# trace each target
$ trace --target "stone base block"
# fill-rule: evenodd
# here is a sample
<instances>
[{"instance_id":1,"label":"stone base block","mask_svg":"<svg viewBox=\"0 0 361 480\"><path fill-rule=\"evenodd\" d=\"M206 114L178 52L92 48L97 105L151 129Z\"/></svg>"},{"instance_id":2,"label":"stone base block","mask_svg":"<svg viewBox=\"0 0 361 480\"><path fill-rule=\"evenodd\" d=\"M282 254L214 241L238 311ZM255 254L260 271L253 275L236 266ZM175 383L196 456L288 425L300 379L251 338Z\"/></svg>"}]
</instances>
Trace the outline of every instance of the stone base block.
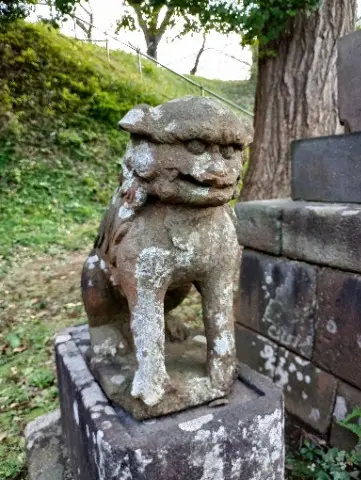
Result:
<instances>
[{"instance_id":1,"label":"stone base block","mask_svg":"<svg viewBox=\"0 0 361 480\"><path fill-rule=\"evenodd\" d=\"M292 198L296 200L349 203L361 203L360 177L361 173L361 133L312 138L303 140L297 140L292 143ZM349 91L345 94L349 97Z\"/></svg>"},{"instance_id":2,"label":"stone base block","mask_svg":"<svg viewBox=\"0 0 361 480\"><path fill-rule=\"evenodd\" d=\"M215 406L214 402L177 413L140 422L118 407L113 407L93 377L87 365L85 353L87 346L85 328L71 330L57 338L56 353L64 437L69 452L76 480L208 480L212 478L222 480L239 480L256 478L260 480L284 480L283 404L282 392L267 379L253 372L247 366L240 366L238 379L226 404Z\"/></svg>"},{"instance_id":3,"label":"stone base block","mask_svg":"<svg viewBox=\"0 0 361 480\"><path fill-rule=\"evenodd\" d=\"M137 368L137 363L133 353L107 360L102 357L98 359L94 356L90 361L91 369L108 398L116 404L121 406L134 417L138 420L143 420L170 413L221 398L225 395L222 390L213 388L206 371L206 337L199 335L184 342L166 342L165 348L166 368L174 389L166 394L164 399L156 405L150 407L144 404L141 400L133 398L130 393L135 372Z\"/></svg>"}]
</instances>

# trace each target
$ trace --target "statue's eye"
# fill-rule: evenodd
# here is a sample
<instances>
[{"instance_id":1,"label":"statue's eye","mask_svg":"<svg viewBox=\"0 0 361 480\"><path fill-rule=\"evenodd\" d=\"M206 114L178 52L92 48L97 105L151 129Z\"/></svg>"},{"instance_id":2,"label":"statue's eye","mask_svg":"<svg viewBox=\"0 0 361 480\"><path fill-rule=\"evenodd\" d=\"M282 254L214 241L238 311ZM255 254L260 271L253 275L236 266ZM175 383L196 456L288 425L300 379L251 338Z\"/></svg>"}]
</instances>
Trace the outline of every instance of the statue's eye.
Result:
<instances>
[{"instance_id":1,"label":"statue's eye","mask_svg":"<svg viewBox=\"0 0 361 480\"><path fill-rule=\"evenodd\" d=\"M234 152L235 151L233 146L229 145L225 146L221 146L220 150L223 157L227 159L231 158L233 156Z\"/></svg>"},{"instance_id":2,"label":"statue's eye","mask_svg":"<svg viewBox=\"0 0 361 480\"><path fill-rule=\"evenodd\" d=\"M207 145L206 143L200 140L195 140L197 139L193 140L192 140L187 143L187 149L190 153L195 154L197 155L202 154L206 151Z\"/></svg>"}]
</instances>

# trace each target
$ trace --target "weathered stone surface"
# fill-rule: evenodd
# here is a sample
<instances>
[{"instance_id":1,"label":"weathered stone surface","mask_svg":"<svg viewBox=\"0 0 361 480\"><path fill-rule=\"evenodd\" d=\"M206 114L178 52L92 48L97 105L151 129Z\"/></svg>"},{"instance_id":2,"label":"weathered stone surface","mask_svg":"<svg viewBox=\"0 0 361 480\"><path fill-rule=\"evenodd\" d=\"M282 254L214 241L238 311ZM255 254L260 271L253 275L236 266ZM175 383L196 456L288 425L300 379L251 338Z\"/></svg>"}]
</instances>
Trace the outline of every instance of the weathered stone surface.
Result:
<instances>
[{"instance_id":1,"label":"weathered stone surface","mask_svg":"<svg viewBox=\"0 0 361 480\"><path fill-rule=\"evenodd\" d=\"M346 450L351 450L356 446L358 439L356 435L350 431L339 425L340 421L345 419L346 415L350 414L354 408L361 406L361 391L343 382L339 382L337 390L336 400L333 415L333 423L331 431L330 443L338 448Z\"/></svg>"},{"instance_id":2,"label":"weathered stone surface","mask_svg":"<svg viewBox=\"0 0 361 480\"><path fill-rule=\"evenodd\" d=\"M340 39L338 43L338 99L340 120L345 126L346 132L361 131L361 87L360 83L361 73L361 31L356 32L345 36Z\"/></svg>"},{"instance_id":3,"label":"weathered stone surface","mask_svg":"<svg viewBox=\"0 0 361 480\"><path fill-rule=\"evenodd\" d=\"M318 365L336 375L340 378L361 388L361 378L360 371L357 366L361 364L361 276L326 268L320 272L318 284L318 300L317 325L314 360Z\"/></svg>"},{"instance_id":4,"label":"weathered stone surface","mask_svg":"<svg viewBox=\"0 0 361 480\"><path fill-rule=\"evenodd\" d=\"M58 410L40 417L28 424L25 430L26 445L28 464L28 476L29 480L73 480L74 477L69 464L67 453L63 440L60 418L60 411Z\"/></svg>"},{"instance_id":5,"label":"weathered stone surface","mask_svg":"<svg viewBox=\"0 0 361 480\"><path fill-rule=\"evenodd\" d=\"M82 294L89 323L93 358L99 374L102 363L106 369L110 360L114 373L119 365L118 374L123 375L123 367L129 365L132 370L132 378L122 385L113 385L114 399L131 412L141 411L133 406L143 403L148 416L170 413L169 407L176 411L201 403L207 398L216 398L228 394L235 380L235 346L233 322L233 279L239 253L234 214L227 202L237 196L242 160L242 147L248 142L248 135L240 119L232 112L214 99L199 97L185 97L154 107L140 105L131 110L119 123L120 128L131 133L131 138L122 163L123 181L116 191L104 216L92 251L85 262L82 277ZM178 305L187 295L193 283L202 294L203 313L208 349L203 389L197 387L199 375L190 382L183 379L181 374L171 376L165 365L166 314ZM196 356L188 362L199 364ZM192 395L184 395L184 390L191 391L192 382ZM103 381L107 373L99 376ZM120 395L114 394L117 387Z\"/></svg>"},{"instance_id":6,"label":"weathered stone surface","mask_svg":"<svg viewBox=\"0 0 361 480\"><path fill-rule=\"evenodd\" d=\"M239 307L236 316L238 322L249 327L288 348L309 358L311 357L313 344L317 269L310 265L264 254L246 249L243 251L240 278L240 298Z\"/></svg>"},{"instance_id":7,"label":"weathered stone surface","mask_svg":"<svg viewBox=\"0 0 361 480\"><path fill-rule=\"evenodd\" d=\"M283 213L282 242L282 252L285 256L314 263L326 265L353 271L361 271L361 205L331 204L294 202L294 207L285 209Z\"/></svg>"},{"instance_id":8,"label":"weathered stone surface","mask_svg":"<svg viewBox=\"0 0 361 480\"><path fill-rule=\"evenodd\" d=\"M275 380L276 384L284 388L286 407L288 412L297 417L323 435L330 426L336 392L337 382L335 378L327 373L322 371L314 366L311 362L295 355L287 350L280 348L275 373Z\"/></svg>"},{"instance_id":9,"label":"weathered stone surface","mask_svg":"<svg viewBox=\"0 0 361 480\"><path fill-rule=\"evenodd\" d=\"M183 342L171 343L166 343L165 348L166 367L168 374L177 388L168 392L158 404L150 408L141 401L128 396L137 366L133 355L104 360L97 361L96 357L91 360L91 367L94 374L108 398L123 408L138 420L148 419L157 416L175 412L175 405L179 410L205 403L217 398L223 397L224 393L220 390L216 391L207 375L206 366L207 349L205 336L198 335Z\"/></svg>"},{"instance_id":10,"label":"weathered stone surface","mask_svg":"<svg viewBox=\"0 0 361 480\"><path fill-rule=\"evenodd\" d=\"M235 210L237 217L237 234L240 245L254 249L274 254L279 255L281 251L281 224L283 207L290 202L286 200L265 200L261 201L240 202L235 206Z\"/></svg>"},{"instance_id":11,"label":"weathered stone surface","mask_svg":"<svg viewBox=\"0 0 361 480\"><path fill-rule=\"evenodd\" d=\"M164 416L147 421L136 421L122 409L112 407L87 368L84 356L76 344L76 330L72 330L70 339L63 337L57 342L56 351L60 398L64 434L77 480L112 480L117 479L138 480L195 480L215 478L222 480L254 479L261 480L284 480L283 427L283 408L281 391L265 378L258 375L245 366L240 366L239 379L235 384L227 405L216 407L202 406L175 414Z\"/></svg>"},{"instance_id":12,"label":"weathered stone surface","mask_svg":"<svg viewBox=\"0 0 361 480\"><path fill-rule=\"evenodd\" d=\"M360 186L361 170L361 132L351 134L312 138L303 140L297 140L292 143L292 199L297 200L315 201L322 202L361 203L361 190Z\"/></svg>"},{"instance_id":13,"label":"weathered stone surface","mask_svg":"<svg viewBox=\"0 0 361 480\"><path fill-rule=\"evenodd\" d=\"M237 357L240 362L245 364L254 370L272 379L273 380L276 364L278 349L278 345L253 331L236 324L236 345Z\"/></svg>"}]
</instances>

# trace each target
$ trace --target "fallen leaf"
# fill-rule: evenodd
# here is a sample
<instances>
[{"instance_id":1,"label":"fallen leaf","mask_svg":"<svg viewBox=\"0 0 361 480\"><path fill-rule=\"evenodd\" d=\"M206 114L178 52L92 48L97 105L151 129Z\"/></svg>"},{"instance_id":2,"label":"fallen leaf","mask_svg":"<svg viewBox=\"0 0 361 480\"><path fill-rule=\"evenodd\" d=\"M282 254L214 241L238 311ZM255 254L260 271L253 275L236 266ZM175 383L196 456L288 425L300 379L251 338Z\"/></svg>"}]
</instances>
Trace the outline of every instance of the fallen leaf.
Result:
<instances>
[{"instance_id":1,"label":"fallen leaf","mask_svg":"<svg viewBox=\"0 0 361 480\"><path fill-rule=\"evenodd\" d=\"M13 350L16 353L22 352L26 350L27 348L28 347L24 345L19 347L18 347Z\"/></svg>"}]
</instances>

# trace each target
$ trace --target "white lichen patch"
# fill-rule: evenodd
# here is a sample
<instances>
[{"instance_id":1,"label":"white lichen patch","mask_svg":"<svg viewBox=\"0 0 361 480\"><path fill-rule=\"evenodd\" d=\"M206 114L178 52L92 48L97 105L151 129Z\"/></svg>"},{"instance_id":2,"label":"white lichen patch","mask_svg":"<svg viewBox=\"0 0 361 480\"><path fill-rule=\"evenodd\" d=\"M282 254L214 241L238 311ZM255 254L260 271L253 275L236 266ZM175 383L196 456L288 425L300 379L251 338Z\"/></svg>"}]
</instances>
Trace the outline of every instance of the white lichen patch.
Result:
<instances>
[{"instance_id":1,"label":"white lichen patch","mask_svg":"<svg viewBox=\"0 0 361 480\"><path fill-rule=\"evenodd\" d=\"M360 349L361 347L361 334L357 334L356 339L357 344Z\"/></svg>"},{"instance_id":2,"label":"white lichen patch","mask_svg":"<svg viewBox=\"0 0 361 480\"><path fill-rule=\"evenodd\" d=\"M98 385L94 382L91 385L83 389L81 393L83 401L84 406L85 408L90 410L92 409L100 403L108 403L107 399L106 398Z\"/></svg>"},{"instance_id":3,"label":"white lichen patch","mask_svg":"<svg viewBox=\"0 0 361 480\"><path fill-rule=\"evenodd\" d=\"M232 353L234 341L233 339L233 335L228 331L223 331L219 336L214 339L214 350L217 355L222 356L229 355Z\"/></svg>"},{"instance_id":4,"label":"white lichen patch","mask_svg":"<svg viewBox=\"0 0 361 480\"><path fill-rule=\"evenodd\" d=\"M116 415L114 408L108 405L106 405L103 410L106 415Z\"/></svg>"},{"instance_id":5,"label":"white lichen patch","mask_svg":"<svg viewBox=\"0 0 361 480\"><path fill-rule=\"evenodd\" d=\"M279 363L276 368L275 370L275 374L278 378L277 382L276 383L281 386L284 387L288 384L289 380L289 372L284 368L286 361L283 357L279 357Z\"/></svg>"},{"instance_id":6,"label":"white lichen patch","mask_svg":"<svg viewBox=\"0 0 361 480\"><path fill-rule=\"evenodd\" d=\"M105 356L109 355L113 357L115 356L117 352L117 348L115 344L114 343L114 339L112 338L108 338L103 342L99 344L95 344L93 347L94 353L98 356Z\"/></svg>"},{"instance_id":7,"label":"white lichen patch","mask_svg":"<svg viewBox=\"0 0 361 480\"><path fill-rule=\"evenodd\" d=\"M153 169L155 161L153 155L150 142L146 140L143 140L138 143L132 145L129 149L128 154L132 159L132 163L133 167L138 175L142 177L147 178L151 173Z\"/></svg>"},{"instance_id":8,"label":"white lichen patch","mask_svg":"<svg viewBox=\"0 0 361 480\"><path fill-rule=\"evenodd\" d=\"M240 458L235 458L232 463L232 466L230 480L238 480L240 479L241 469L241 465L242 459Z\"/></svg>"},{"instance_id":9,"label":"white lichen patch","mask_svg":"<svg viewBox=\"0 0 361 480\"><path fill-rule=\"evenodd\" d=\"M305 360L300 357L296 356L295 357L295 362L300 365L302 366L306 366L310 364L310 361Z\"/></svg>"},{"instance_id":10,"label":"white lichen patch","mask_svg":"<svg viewBox=\"0 0 361 480\"><path fill-rule=\"evenodd\" d=\"M306 384L311 384L311 377L309 375L305 375L304 380Z\"/></svg>"},{"instance_id":11,"label":"white lichen patch","mask_svg":"<svg viewBox=\"0 0 361 480\"><path fill-rule=\"evenodd\" d=\"M299 382L303 381L304 377L303 378L303 373L299 371L296 372L296 377Z\"/></svg>"},{"instance_id":12,"label":"white lichen patch","mask_svg":"<svg viewBox=\"0 0 361 480\"><path fill-rule=\"evenodd\" d=\"M141 449L137 449L136 451L135 449L135 457L138 465L138 469L140 473L145 473L145 468L153 462L153 459L149 457L148 457L143 453Z\"/></svg>"},{"instance_id":13,"label":"white lichen patch","mask_svg":"<svg viewBox=\"0 0 361 480\"><path fill-rule=\"evenodd\" d=\"M303 400L307 400L308 398L307 392L306 394L303 390L301 394Z\"/></svg>"},{"instance_id":14,"label":"white lichen patch","mask_svg":"<svg viewBox=\"0 0 361 480\"><path fill-rule=\"evenodd\" d=\"M265 344L263 349L260 353L260 357L265 360L265 362L264 366L265 370L270 372L274 372L276 360L276 355L273 347L270 345Z\"/></svg>"},{"instance_id":15,"label":"white lichen patch","mask_svg":"<svg viewBox=\"0 0 361 480\"><path fill-rule=\"evenodd\" d=\"M101 423L101 428L104 430L110 429L112 427L112 423L110 421L106 420Z\"/></svg>"},{"instance_id":16,"label":"white lichen patch","mask_svg":"<svg viewBox=\"0 0 361 480\"><path fill-rule=\"evenodd\" d=\"M154 107L150 108L150 112L151 116L155 121L159 121L163 116L164 115L164 111L162 105L161 105Z\"/></svg>"},{"instance_id":17,"label":"white lichen patch","mask_svg":"<svg viewBox=\"0 0 361 480\"><path fill-rule=\"evenodd\" d=\"M177 123L174 120L169 123L169 124L165 126L165 130L166 132L170 132L172 133L177 131L178 127Z\"/></svg>"},{"instance_id":18,"label":"white lichen patch","mask_svg":"<svg viewBox=\"0 0 361 480\"><path fill-rule=\"evenodd\" d=\"M79 415L78 406L76 400L74 400L73 405L73 415L76 423L79 427Z\"/></svg>"},{"instance_id":19,"label":"white lichen patch","mask_svg":"<svg viewBox=\"0 0 361 480\"><path fill-rule=\"evenodd\" d=\"M94 269L96 264L99 260L99 259L98 255L94 254L94 255L88 257L87 261L86 262L87 267L91 270Z\"/></svg>"},{"instance_id":20,"label":"white lichen patch","mask_svg":"<svg viewBox=\"0 0 361 480\"><path fill-rule=\"evenodd\" d=\"M206 453L204 460L203 468L203 472L202 476L200 480L224 480L224 468L223 449L221 445L217 444L211 448L211 450Z\"/></svg>"},{"instance_id":21,"label":"white lichen patch","mask_svg":"<svg viewBox=\"0 0 361 480\"><path fill-rule=\"evenodd\" d=\"M134 108L128 112L122 119L119 123L120 126L124 125L134 125L142 121L145 115L144 111L138 108Z\"/></svg>"},{"instance_id":22,"label":"white lichen patch","mask_svg":"<svg viewBox=\"0 0 361 480\"><path fill-rule=\"evenodd\" d=\"M55 344L58 345L62 343L65 343L72 339L71 335L67 334L60 334L59 336L58 334L55 340Z\"/></svg>"},{"instance_id":23,"label":"white lichen patch","mask_svg":"<svg viewBox=\"0 0 361 480\"><path fill-rule=\"evenodd\" d=\"M118 217L123 220L126 220L131 218L134 214L134 209L126 206L125 205L121 205L118 211Z\"/></svg>"},{"instance_id":24,"label":"white lichen patch","mask_svg":"<svg viewBox=\"0 0 361 480\"><path fill-rule=\"evenodd\" d=\"M326 328L329 333L333 334L337 333L337 325L334 319L329 319L326 325Z\"/></svg>"},{"instance_id":25,"label":"white lichen patch","mask_svg":"<svg viewBox=\"0 0 361 480\"><path fill-rule=\"evenodd\" d=\"M203 416L202 416L183 423L181 423L178 425L181 430L189 432L196 431L200 429L200 428L214 419L214 418L213 414L208 414Z\"/></svg>"},{"instance_id":26,"label":"white lichen patch","mask_svg":"<svg viewBox=\"0 0 361 480\"><path fill-rule=\"evenodd\" d=\"M318 422L320 420L321 416L320 410L316 408L312 408L310 414L309 413L309 418L316 422Z\"/></svg>"},{"instance_id":27,"label":"white lichen patch","mask_svg":"<svg viewBox=\"0 0 361 480\"><path fill-rule=\"evenodd\" d=\"M336 420L339 421L343 421L347 414L347 406L345 398L341 396L337 396L333 415Z\"/></svg>"},{"instance_id":28,"label":"white lichen patch","mask_svg":"<svg viewBox=\"0 0 361 480\"><path fill-rule=\"evenodd\" d=\"M288 369L290 373L292 373L298 370L297 369L297 368L294 363L290 363L289 367Z\"/></svg>"},{"instance_id":29,"label":"white lichen patch","mask_svg":"<svg viewBox=\"0 0 361 480\"><path fill-rule=\"evenodd\" d=\"M305 209L313 211L320 214L327 214L337 212L344 209L344 207L343 206L329 205L321 205L323 206L315 205L308 205L304 207Z\"/></svg>"},{"instance_id":30,"label":"white lichen patch","mask_svg":"<svg viewBox=\"0 0 361 480\"><path fill-rule=\"evenodd\" d=\"M343 211L341 215L344 216L353 216L357 215L361 213L361 210L347 210Z\"/></svg>"},{"instance_id":31,"label":"white lichen patch","mask_svg":"<svg viewBox=\"0 0 361 480\"><path fill-rule=\"evenodd\" d=\"M124 382L125 378L126 377L120 374L119 374L112 376L110 379L113 384L120 385Z\"/></svg>"}]
</instances>

